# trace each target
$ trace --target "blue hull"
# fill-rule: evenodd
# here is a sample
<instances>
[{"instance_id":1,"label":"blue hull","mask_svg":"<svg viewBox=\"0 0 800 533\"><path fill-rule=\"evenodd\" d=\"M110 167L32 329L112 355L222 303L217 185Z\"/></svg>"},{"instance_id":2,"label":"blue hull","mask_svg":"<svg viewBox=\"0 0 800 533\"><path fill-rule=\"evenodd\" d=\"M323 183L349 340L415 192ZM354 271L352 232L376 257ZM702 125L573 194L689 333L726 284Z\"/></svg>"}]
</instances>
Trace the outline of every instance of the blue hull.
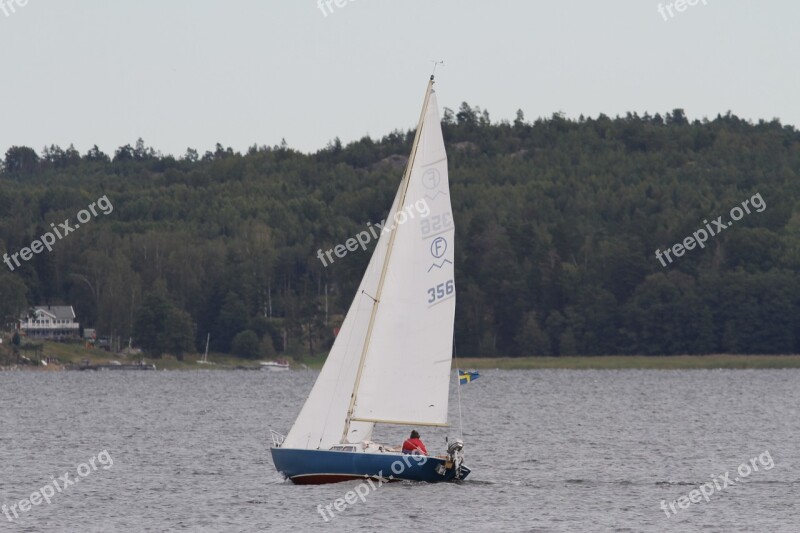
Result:
<instances>
[{"instance_id":1,"label":"blue hull","mask_svg":"<svg viewBox=\"0 0 800 533\"><path fill-rule=\"evenodd\" d=\"M271 450L276 469L296 484L320 484L363 479L368 478L433 482L452 481L456 478L456 471L451 467L441 474L436 469L445 464L445 459L434 457L414 456L406 454L349 452L339 451L273 448ZM467 467L461 466L459 479L465 479L470 472Z\"/></svg>"}]
</instances>

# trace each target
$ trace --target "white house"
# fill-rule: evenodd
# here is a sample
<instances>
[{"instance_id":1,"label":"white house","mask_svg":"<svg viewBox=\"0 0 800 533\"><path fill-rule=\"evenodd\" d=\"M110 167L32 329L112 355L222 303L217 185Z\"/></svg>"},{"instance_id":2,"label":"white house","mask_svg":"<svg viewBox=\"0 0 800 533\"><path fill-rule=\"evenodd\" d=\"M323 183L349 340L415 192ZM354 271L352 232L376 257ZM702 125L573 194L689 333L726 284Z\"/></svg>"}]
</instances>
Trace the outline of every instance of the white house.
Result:
<instances>
[{"instance_id":1,"label":"white house","mask_svg":"<svg viewBox=\"0 0 800 533\"><path fill-rule=\"evenodd\" d=\"M27 314L20 318L19 325L20 333L30 338L41 338L54 339L68 337L79 337L79 323L75 321L76 316L72 306L36 306Z\"/></svg>"}]
</instances>

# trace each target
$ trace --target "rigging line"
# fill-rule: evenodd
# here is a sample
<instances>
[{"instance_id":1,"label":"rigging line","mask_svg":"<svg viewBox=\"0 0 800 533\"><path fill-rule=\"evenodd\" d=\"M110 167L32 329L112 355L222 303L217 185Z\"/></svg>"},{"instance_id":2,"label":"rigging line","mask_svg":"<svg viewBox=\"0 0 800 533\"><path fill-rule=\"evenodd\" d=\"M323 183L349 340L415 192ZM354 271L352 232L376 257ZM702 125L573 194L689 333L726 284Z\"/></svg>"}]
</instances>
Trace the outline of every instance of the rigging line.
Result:
<instances>
[{"instance_id":1,"label":"rigging line","mask_svg":"<svg viewBox=\"0 0 800 533\"><path fill-rule=\"evenodd\" d=\"M463 422L461 401L460 386L460 380L458 364L457 353L455 338L455 331L453 337L453 351L454 353L453 357L456 364L456 377L457 395L457 399L459 415L459 429L460 439L463 443Z\"/></svg>"}]
</instances>

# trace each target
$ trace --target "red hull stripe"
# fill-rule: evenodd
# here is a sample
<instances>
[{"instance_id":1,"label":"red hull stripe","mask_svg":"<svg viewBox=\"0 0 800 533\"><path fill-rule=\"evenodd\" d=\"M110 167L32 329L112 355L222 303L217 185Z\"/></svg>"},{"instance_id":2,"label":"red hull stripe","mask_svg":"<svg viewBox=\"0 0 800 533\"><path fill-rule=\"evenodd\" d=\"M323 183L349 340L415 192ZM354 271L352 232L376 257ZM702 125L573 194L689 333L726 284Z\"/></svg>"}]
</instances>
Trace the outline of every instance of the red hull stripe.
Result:
<instances>
[{"instance_id":1,"label":"red hull stripe","mask_svg":"<svg viewBox=\"0 0 800 533\"><path fill-rule=\"evenodd\" d=\"M290 478L292 482L299 485L335 483L348 481L361 480L365 480L368 476L360 475L338 474L302 474ZM389 481L401 481L398 479L394 479L390 480L384 478L384 482Z\"/></svg>"}]
</instances>

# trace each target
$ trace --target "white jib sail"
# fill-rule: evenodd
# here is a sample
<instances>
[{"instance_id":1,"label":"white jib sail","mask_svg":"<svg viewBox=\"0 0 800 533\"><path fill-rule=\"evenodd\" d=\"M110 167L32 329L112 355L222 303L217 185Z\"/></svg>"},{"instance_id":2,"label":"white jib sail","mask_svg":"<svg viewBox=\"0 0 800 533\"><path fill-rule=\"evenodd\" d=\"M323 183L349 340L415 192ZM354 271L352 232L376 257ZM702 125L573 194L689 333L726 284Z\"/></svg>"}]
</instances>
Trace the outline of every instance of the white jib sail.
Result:
<instances>
[{"instance_id":1,"label":"white jib sail","mask_svg":"<svg viewBox=\"0 0 800 533\"><path fill-rule=\"evenodd\" d=\"M431 90L423 120L403 205L399 206L407 182L402 181L386 221L386 227L395 227L381 234L369 264L329 355L311 392L282 446L286 448L326 449L343 441L356 442L370 439L375 422L444 425L446 421L455 301L453 270L453 219L450 205L446 158L435 96ZM353 393L357 399L353 418L344 439L342 434ZM378 291L390 241L393 247L380 296ZM353 391L363 354L364 360L358 390ZM374 312L373 329L368 340L368 329Z\"/></svg>"}]
</instances>

